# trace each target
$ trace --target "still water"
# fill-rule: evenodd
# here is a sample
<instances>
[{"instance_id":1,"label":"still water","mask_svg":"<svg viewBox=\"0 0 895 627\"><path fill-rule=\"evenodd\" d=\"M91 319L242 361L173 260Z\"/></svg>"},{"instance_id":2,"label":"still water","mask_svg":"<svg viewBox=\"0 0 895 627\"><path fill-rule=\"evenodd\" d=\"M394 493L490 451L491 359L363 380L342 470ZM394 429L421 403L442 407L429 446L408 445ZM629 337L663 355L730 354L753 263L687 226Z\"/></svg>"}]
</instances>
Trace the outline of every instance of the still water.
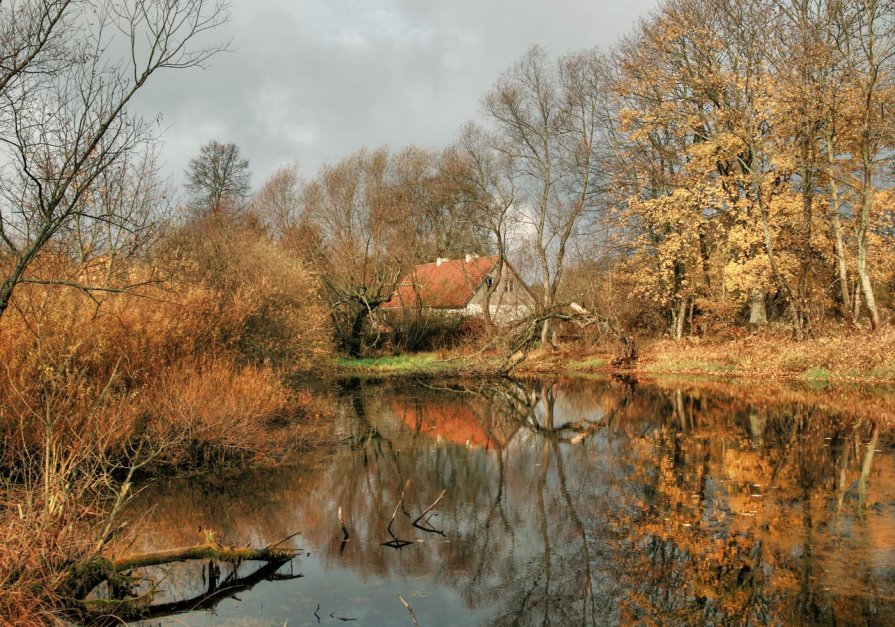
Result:
<instances>
[{"instance_id":1,"label":"still water","mask_svg":"<svg viewBox=\"0 0 895 627\"><path fill-rule=\"evenodd\" d=\"M152 570L159 604L197 598L212 585L223 589L200 609L147 621L154 625L413 625L405 600L420 625L513 624L895 624L895 451L885 415L847 417L804 400L760 401L741 391L654 388L613 381L509 381L473 384L353 383L338 392L337 426L343 447L301 460L298 466L225 478L209 477L163 480L146 487L135 506L136 552L202 543L209 533L224 543L264 546L300 532L285 543L302 549L298 557L272 573L253 574L259 564L245 563L234 573L223 563L219 577L203 561ZM344 543L339 508L350 536ZM242 586L225 590L237 577Z\"/></svg>"}]
</instances>

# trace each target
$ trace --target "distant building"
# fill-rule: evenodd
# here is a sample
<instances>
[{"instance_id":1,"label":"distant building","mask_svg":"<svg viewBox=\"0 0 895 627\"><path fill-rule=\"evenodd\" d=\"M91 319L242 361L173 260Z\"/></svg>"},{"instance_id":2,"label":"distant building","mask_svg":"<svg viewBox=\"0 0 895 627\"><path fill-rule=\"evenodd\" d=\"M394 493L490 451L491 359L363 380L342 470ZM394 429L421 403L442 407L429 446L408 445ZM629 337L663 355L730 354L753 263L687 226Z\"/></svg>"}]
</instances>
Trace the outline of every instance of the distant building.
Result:
<instances>
[{"instance_id":1,"label":"distant building","mask_svg":"<svg viewBox=\"0 0 895 627\"><path fill-rule=\"evenodd\" d=\"M515 270L505 260L501 268L498 257L480 257L466 255L465 259L447 259L439 258L434 262L415 266L408 276L403 277L389 301L380 307L384 311L420 310L467 316L482 316L485 306L489 308L493 320L497 323L509 322L531 315L537 303L534 296Z\"/></svg>"}]
</instances>

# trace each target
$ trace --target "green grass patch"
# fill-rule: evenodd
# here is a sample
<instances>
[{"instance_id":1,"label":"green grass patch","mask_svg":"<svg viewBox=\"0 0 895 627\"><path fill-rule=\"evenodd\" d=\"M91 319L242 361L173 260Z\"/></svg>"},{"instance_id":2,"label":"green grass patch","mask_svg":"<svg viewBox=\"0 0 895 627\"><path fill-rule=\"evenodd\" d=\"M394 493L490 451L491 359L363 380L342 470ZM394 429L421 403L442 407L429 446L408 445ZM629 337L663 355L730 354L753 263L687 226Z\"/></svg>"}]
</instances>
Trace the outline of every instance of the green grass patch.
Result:
<instances>
[{"instance_id":1,"label":"green grass patch","mask_svg":"<svg viewBox=\"0 0 895 627\"><path fill-rule=\"evenodd\" d=\"M832 372L822 367L813 367L806 370L801 375L804 380L809 381L829 381L833 376Z\"/></svg>"},{"instance_id":2,"label":"green grass patch","mask_svg":"<svg viewBox=\"0 0 895 627\"><path fill-rule=\"evenodd\" d=\"M447 363L438 359L435 353L420 353L408 355L388 356L355 359L349 358L341 358L336 362L340 368L357 371L374 372L378 374L389 373L409 373L422 371L430 372L443 370L447 368Z\"/></svg>"},{"instance_id":3,"label":"green grass patch","mask_svg":"<svg viewBox=\"0 0 895 627\"><path fill-rule=\"evenodd\" d=\"M595 357L582 360L577 360L569 362L569 368L575 370L586 370L602 368L608 365L608 359Z\"/></svg>"},{"instance_id":4,"label":"green grass patch","mask_svg":"<svg viewBox=\"0 0 895 627\"><path fill-rule=\"evenodd\" d=\"M826 389L830 387L830 383L833 376L832 372L822 367L813 367L802 372L801 377L809 386L815 389Z\"/></svg>"},{"instance_id":5,"label":"green grass patch","mask_svg":"<svg viewBox=\"0 0 895 627\"><path fill-rule=\"evenodd\" d=\"M870 371L870 376L878 379L895 379L895 364L888 364L883 366L877 367Z\"/></svg>"}]
</instances>

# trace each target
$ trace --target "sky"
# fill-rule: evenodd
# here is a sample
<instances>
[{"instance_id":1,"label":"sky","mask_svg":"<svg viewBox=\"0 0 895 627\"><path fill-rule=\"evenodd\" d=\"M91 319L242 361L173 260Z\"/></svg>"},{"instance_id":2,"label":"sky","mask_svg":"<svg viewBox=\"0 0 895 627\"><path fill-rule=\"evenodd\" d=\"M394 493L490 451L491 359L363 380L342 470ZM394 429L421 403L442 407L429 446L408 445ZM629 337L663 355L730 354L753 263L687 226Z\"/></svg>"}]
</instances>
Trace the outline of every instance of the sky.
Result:
<instances>
[{"instance_id":1,"label":"sky","mask_svg":"<svg viewBox=\"0 0 895 627\"><path fill-rule=\"evenodd\" d=\"M230 51L215 56L206 68L169 71L155 75L136 101L136 110L149 119L161 114L162 145L160 152L165 171L178 186L189 160L207 140L235 142L250 163L256 188L280 166L298 161L302 175L311 176L326 162L333 163L362 147L445 146L455 139L464 123L480 116L482 94L534 43L542 46L553 55L596 46L606 49L656 6L658 0L231 0L231 19L212 36L231 43Z\"/></svg>"}]
</instances>

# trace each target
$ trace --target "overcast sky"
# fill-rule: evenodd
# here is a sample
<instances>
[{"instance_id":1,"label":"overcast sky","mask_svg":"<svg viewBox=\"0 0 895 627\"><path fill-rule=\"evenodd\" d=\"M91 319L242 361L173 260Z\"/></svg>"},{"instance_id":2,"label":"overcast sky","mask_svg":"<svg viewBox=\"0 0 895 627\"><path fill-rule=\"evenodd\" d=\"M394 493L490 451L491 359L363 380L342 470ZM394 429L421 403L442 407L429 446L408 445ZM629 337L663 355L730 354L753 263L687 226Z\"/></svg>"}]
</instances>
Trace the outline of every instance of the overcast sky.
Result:
<instances>
[{"instance_id":1,"label":"overcast sky","mask_svg":"<svg viewBox=\"0 0 895 627\"><path fill-rule=\"evenodd\" d=\"M543 45L552 55L591 46L609 47L657 4L657 0L232 0L232 20L218 33L221 39L232 38L232 51L213 58L209 68L172 71L155 76L138 100L138 109L148 117L163 114L164 142L161 154L167 171L178 185L188 161L209 138L236 143L250 162L256 187L281 165L298 160L304 175L311 175L325 162L333 162L363 146L442 146L454 140L464 122L479 115L481 95L532 44Z\"/></svg>"}]
</instances>

